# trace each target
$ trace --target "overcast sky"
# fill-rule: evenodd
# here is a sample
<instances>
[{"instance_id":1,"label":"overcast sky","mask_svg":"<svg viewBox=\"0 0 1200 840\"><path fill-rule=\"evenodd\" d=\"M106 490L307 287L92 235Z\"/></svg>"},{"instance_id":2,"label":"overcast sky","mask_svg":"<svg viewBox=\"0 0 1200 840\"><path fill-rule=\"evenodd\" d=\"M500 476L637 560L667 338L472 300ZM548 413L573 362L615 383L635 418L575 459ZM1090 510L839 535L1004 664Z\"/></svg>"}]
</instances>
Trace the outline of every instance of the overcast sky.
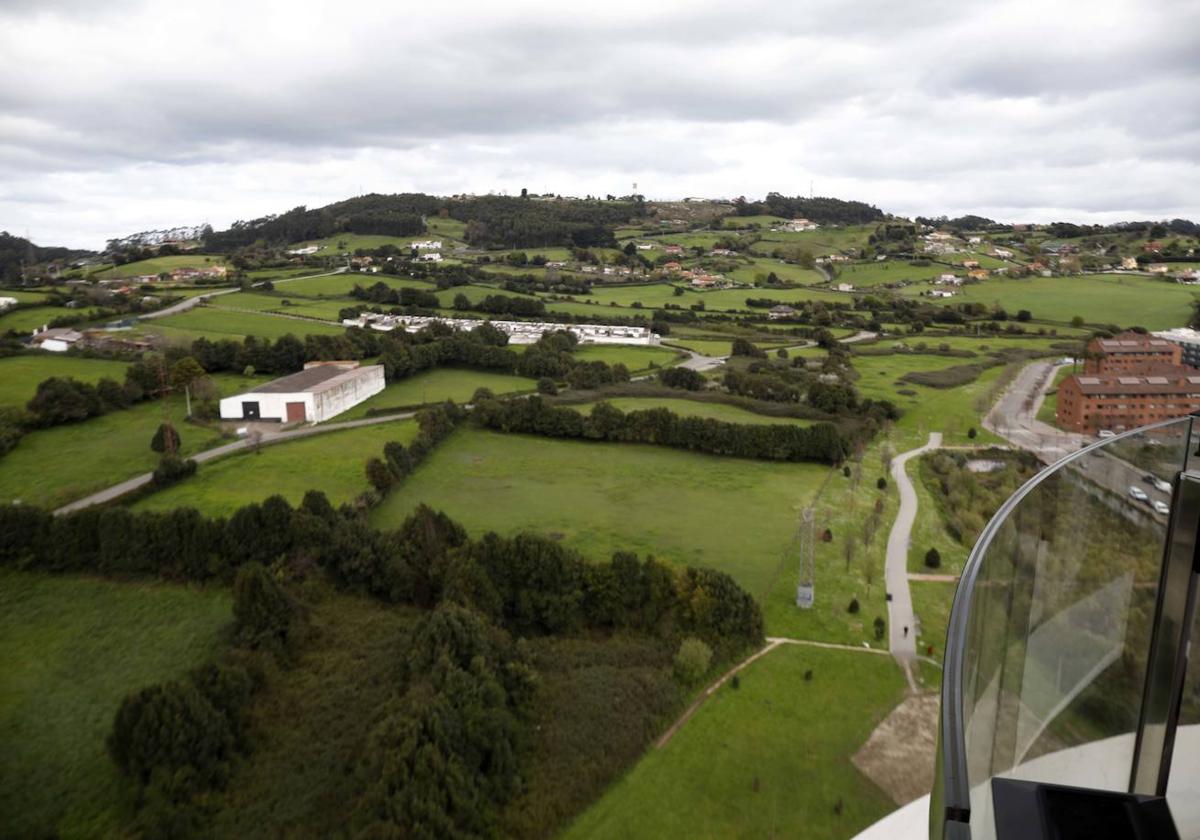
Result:
<instances>
[{"instance_id":1,"label":"overcast sky","mask_svg":"<svg viewBox=\"0 0 1200 840\"><path fill-rule=\"evenodd\" d=\"M975 212L1010 221L1200 218L1200 0L1063 0L899 3L894 0L603 2L256 2L143 3L120 0L0 0L0 227L38 242L97 248L107 239L146 229L207 222L215 227L304 204L314 206L369 191L627 193L634 182L649 198L815 193L864 200L901 215Z\"/></svg>"}]
</instances>

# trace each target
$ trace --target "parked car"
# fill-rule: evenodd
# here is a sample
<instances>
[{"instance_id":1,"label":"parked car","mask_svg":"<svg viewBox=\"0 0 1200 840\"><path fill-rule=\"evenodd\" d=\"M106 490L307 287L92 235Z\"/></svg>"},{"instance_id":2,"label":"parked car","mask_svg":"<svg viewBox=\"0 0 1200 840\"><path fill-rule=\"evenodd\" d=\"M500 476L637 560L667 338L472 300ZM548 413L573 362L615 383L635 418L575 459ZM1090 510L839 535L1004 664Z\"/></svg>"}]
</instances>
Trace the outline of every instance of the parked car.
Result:
<instances>
[{"instance_id":1,"label":"parked car","mask_svg":"<svg viewBox=\"0 0 1200 840\"><path fill-rule=\"evenodd\" d=\"M1153 482L1154 487L1161 492L1166 493L1170 493L1172 490L1172 486L1170 483L1159 478L1155 478Z\"/></svg>"},{"instance_id":2,"label":"parked car","mask_svg":"<svg viewBox=\"0 0 1200 840\"><path fill-rule=\"evenodd\" d=\"M1160 500L1156 500L1153 504L1153 507L1156 512L1163 515L1168 515L1170 512L1170 508L1168 504Z\"/></svg>"},{"instance_id":3,"label":"parked car","mask_svg":"<svg viewBox=\"0 0 1200 840\"><path fill-rule=\"evenodd\" d=\"M1108 438L1112 438L1116 436L1114 431L1109 430L1100 430L1098 433L1098 437L1103 439Z\"/></svg>"},{"instance_id":4,"label":"parked car","mask_svg":"<svg viewBox=\"0 0 1200 840\"><path fill-rule=\"evenodd\" d=\"M1133 498L1139 501L1147 501L1148 497L1145 491L1135 486L1130 486L1128 489L1129 495Z\"/></svg>"}]
</instances>

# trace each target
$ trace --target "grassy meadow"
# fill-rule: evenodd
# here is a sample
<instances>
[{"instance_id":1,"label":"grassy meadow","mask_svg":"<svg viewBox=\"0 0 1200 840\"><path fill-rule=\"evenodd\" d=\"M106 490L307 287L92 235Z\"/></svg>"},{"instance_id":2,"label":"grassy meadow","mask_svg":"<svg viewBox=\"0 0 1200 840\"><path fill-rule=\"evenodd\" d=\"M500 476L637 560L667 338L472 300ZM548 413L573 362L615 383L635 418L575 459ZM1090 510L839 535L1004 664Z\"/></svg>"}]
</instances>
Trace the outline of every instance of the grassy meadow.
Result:
<instances>
[{"instance_id":1,"label":"grassy meadow","mask_svg":"<svg viewBox=\"0 0 1200 840\"><path fill-rule=\"evenodd\" d=\"M760 414L727 404L679 398L635 397L622 397L604 400L624 412L664 408L682 417L696 417L740 424L793 425L809 426L813 421L786 417L774 417ZM589 412L595 404L578 407Z\"/></svg>"},{"instance_id":2,"label":"grassy meadow","mask_svg":"<svg viewBox=\"0 0 1200 840\"><path fill-rule=\"evenodd\" d=\"M264 447L257 452L242 452L200 465L195 476L137 501L133 510L169 510L179 507L193 507L210 516L225 516L248 504L262 501L270 495L280 494L294 505L298 505L308 489L321 489L335 506L350 502L370 488L365 475L365 463L371 457L382 457L383 446L392 440L408 445L417 433L415 420L405 420L331 432Z\"/></svg>"},{"instance_id":3,"label":"grassy meadow","mask_svg":"<svg viewBox=\"0 0 1200 840\"><path fill-rule=\"evenodd\" d=\"M741 672L739 689L726 684L702 706L663 749L651 748L633 769L616 783L563 834L564 839L686 837L690 838L779 837L849 838L896 808L892 800L849 762L877 723L904 697L904 677L889 656L785 645L763 657Z\"/></svg>"},{"instance_id":4,"label":"grassy meadow","mask_svg":"<svg viewBox=\"0 0 1200 840\"><path fill-rule=\"evenodd\" d=\"M226 592L152 583L111 582L77 576L54 576L0 569L0 650L4 650L4 666L0 670L0 806L0 836L83 838L119 835L119 821L126 817L125 788L103 745L119 705L129 691L176 676L206 660L217 649L232 619L230 598Z\"/></svg>"},{"instance_id":5,"label":"grassy meadow","mask_svg":"<svg viewBox=\"0 0 1200 840\"><path fill-rule=\"evenodd\" d=\"M383 391L335 418L335 422L368 417L371 410L411 407L451 400L459 404L468 403L476 390L481 387L489 388L497 395L534 390L537 381L514 375L469 369L444 367L423 372L399 381L389 383Z\"/></svg>"},{"instance_id":6,"label":"grassy meadow","mask_svg":"<svg viewBox=\"0 0 1200 840\"><path fill-rule=\"evenodd\" d=\"M55 508L156 468L159 455L150 449L151 438L163 419L163 402L148 401L122 411L116 411L80 422L34 431L24 436L16 448L0 459L0 504L19 500L23 503ZM168 417L181 436L181 455L187 456L221 444L223 440L217 429L187 423L185 402L182 396L167 397ZM266 378L219 375L212 377L221 393L233 393L263 382Z\"/></svg>"},{"instance_id":7,"label":"grassy meadow","mask_svg":"<svg viewBox=\"0 0 1200 840\"><path fill-rule=\"evenodd\" d=\"M169 338L172 330L182 330L191 335L203 334L213 339L228 338L241 339L251 335L274 340L288 333L301 338L306 335L342 335L345 330L342 326L251 312L233 311L212 306L204 306L142 324L143 329L149 332L165 332Z\"/></svg>"},{"instance_id":8,"label":"grassy meadow","mask_svg":"<svg viewBox=\"0 0 1200 840\"><path fill-rule=\"evenodd\" d=\"M124 381L125 362L84 358L62 354L42 353L0 358L0 406L23 406L33 397L40 382L52 377L67 377L93 384L105 376L120 383Z\"/></svg>"},{"instance_id":9,"label":"grassy meadow","mask_svg":"<svg viewBox=\"0 0 1200 840\"><path fill-rule=\"evenodd\" d=\"M770 585L781 555L793 532L797 508L809 499L829 469L820 465L775 463L704 455L659 447L549 439L464 428L447 440L371 514L373 523L382 528L396 527L421 502L445 511L476 535L490 530L510 534L526 530L550 534L591 559L605 559L617 550L627 550L677 563L708 566L726 571L759 598ZM753 517L754 528L743 527L747 517Z\"/></svg>"}]
</instances>

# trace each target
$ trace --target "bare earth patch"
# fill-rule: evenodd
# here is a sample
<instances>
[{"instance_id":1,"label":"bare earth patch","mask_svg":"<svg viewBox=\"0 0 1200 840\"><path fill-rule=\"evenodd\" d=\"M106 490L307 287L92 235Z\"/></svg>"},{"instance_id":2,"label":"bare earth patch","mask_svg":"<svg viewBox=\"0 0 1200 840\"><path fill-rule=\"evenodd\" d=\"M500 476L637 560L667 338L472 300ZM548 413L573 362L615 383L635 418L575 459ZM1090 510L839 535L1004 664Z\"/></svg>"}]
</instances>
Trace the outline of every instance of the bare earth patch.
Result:
<instances>
[{"instance_id":1,"label":"bare earth patch","mask_svg":"<svg viewBox=\"0 0 1200 840\"><path fill-rule=\"evenodd\" d=\"M897 706L876 728L866 742L852 758L853 764L888 794L900 806L931 792L934 772L939 698L937 692L910 696Z\"/></svg>"}]
</instances>

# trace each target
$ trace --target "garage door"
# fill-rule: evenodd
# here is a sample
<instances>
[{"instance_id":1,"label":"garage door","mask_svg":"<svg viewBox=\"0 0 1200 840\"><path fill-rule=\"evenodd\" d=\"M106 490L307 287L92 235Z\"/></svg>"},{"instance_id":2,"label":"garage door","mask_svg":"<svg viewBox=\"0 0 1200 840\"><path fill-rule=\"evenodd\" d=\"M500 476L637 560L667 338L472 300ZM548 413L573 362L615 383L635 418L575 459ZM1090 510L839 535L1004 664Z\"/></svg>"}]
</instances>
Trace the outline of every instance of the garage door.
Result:
<instances>
[{"instance_id":1,"label":"garage door","mask_svg":"<svg viewBox=\"0 0 1200 840\"><path fill-rule=\"evenodd\" d=\"M287 422L304 422L306 419L305 402L288 402L286 405L286 412Z\"/></svg>"},{"instance_id":2,"label":"garage door","mask_svg":"<svg viewBox=\"0 0 1200 840\"><path fill-rule=\"evenodd\" d=\"M260 419L260 404L256 401L245 401L242 403L243 413L243 419L250 420L255 420Z\"/></svg>"}]
</instances>

